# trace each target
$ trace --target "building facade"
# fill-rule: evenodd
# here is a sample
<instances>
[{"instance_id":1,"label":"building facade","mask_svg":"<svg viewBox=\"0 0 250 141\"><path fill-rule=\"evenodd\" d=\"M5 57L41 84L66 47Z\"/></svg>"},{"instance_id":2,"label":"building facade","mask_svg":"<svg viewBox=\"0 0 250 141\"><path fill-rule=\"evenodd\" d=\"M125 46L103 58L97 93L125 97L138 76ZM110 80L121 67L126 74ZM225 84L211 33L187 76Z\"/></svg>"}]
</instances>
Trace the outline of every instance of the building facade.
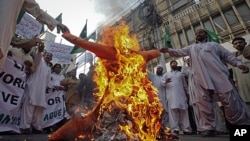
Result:
<instances>
[{"instance_id":1,"label":"building facade","mask_svg":"<svg viewBox=\"0 0 250 141\"><path fill-rule=\"evenodd\" d=\"M250 41L250 0L138 0L133 2L135 6L128 12L115 22L113 21L112 25L122 20L126 22L130 27L131 34L136 34L142 50L146 50L151 49L165 47L164 41L166 33L166 27L168 30L173 48L182 48L188 45L195 43L195 31L198 29L207 29L215 33L219 36L219 43L227 47L232 48L231 40L237 36L247 36L248 44ZM151 71L162 60L158 58L149 62L148 67ZM164 57L164 61L168 62L173 59L166 55Z\"/></svg>"}]
</instances>

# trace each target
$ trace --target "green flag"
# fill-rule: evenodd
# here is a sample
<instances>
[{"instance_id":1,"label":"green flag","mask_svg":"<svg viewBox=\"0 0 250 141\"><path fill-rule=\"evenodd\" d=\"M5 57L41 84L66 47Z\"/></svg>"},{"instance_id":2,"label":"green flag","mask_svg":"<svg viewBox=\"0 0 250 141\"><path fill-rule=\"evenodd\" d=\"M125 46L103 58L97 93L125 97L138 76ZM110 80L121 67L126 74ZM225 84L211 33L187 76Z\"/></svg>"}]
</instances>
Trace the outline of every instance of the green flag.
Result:
<instances>
[{"instance_id":1,"label":"green flag","mask_svg":"<svg viewBox=\"0 0 250 141\"><path fill-rule=\"evenodd\" d=\"M55 19L60 23L62 23L62 13L60 13ZM60 28L58 26L57 28L57 32L59 35L60 31Z\"/></svg>"},{"instance_id":2,"label":"green flag","mask_svg":"<svg viewBox=\"0 0 250 141\"><path fill-rule=\"evenodd\" d=\"M90 39L96 40L96 31L94 32L89 36L88 37L87 39L89 40Z\"/></svg>"},{"instance_id":3,"label":"green flag","mask_svg":"<svg viewBox=\"0 0 250 141\"><path fill-rule=\"evenodd\" d=\"M171 40L169 30L167 26L165 28L165 47L170 48L172 48Z\"/></svg>"},{"instance_id":4,"label":"green flag","mask_svg":"<svg viewBox=\"0 0 250 141\"><path fill-rule=\"evenodd\" d=\"M42 24L42 27L40 33L41 34L45 32L44 28L44 24L40 23Z\"/></svg>"},{"instance_id":5,"label":"green flag","mask_svg":"<svg viewBox=\"0 0 250 141\"><path fill-rule=\"evenodd\" d=\"M219 36L217 34L210 30L206 29L205 28L206 33L207 31L208 41L211 41L219 43Z\"/></svg>"},{"instance_id":6,"label":"green flag","mask_svg":"<svg viewBox=\"0 0 250 141\"><path fill-rule=\"evenodd\" d=\"M87 19L86 22L80 34L80 37L83 38L87 38ZM74 47L71 52L70 54L78 53L86 51L82 48L77 46L74 46Z\"/></svg>"},{"instance_id":7,"label":"green flag","mask_svg":"<svg viewBox=\"0 0 250 141\"><path fill-rule=\"evenodd\" d=\"M17 25L21 20L22 18L25 13L25 11L21 9L21 11L19 13L17 20Z\"/></svg>"}]
</instances>

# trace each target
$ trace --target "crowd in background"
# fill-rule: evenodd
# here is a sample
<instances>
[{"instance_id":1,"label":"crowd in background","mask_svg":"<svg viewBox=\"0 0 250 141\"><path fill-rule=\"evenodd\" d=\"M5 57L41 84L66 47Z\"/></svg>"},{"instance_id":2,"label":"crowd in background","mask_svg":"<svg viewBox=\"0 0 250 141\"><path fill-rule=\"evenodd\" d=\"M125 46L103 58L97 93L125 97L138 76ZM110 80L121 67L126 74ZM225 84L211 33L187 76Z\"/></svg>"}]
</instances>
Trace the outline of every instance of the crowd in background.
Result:
<instances>
[{"instance_id":1,"label":"crowd in background","mask_svg":"<svg viewBox=\"0 0 250 141\"><path fill-rule=\"evenodd\" d=\"M250 91L250 76L249 69L250 65L249 54L249 47L243 37L235 37L232 42L233 46L237 51L236 53L232 53L227 50L215 42L208 41L206 30L201 29L196 32L196 43L178 50L177 49L165 48L161 49L162 52L167 53L172 57L183 57L184 66L178 66L177 60L172 60L170 63L171 70L163 73L164 68L162 65L158 65L156 69L156 74L149 72L149 78L158 89L158 93L164 108L162 124L164 128L169 126L172 132L178 134L182 132L187 135L196 134L200 134L204 137L211 137L217 134L222 134L229 133L230 128L233 125L250 125L249 116L250 118L250 109L249 105ZM185 56L189 56L186 59Z\"/></svg>"},{"instance_id":2,"label":"crowd in background","mask_svg":"<svg viewBox=\"0 0 250 141\"><path fill-rule=\"evenodd\" d=\"M170 49L165 48L160 51L163 53L168 53L173 57L178 57L189 56L184 59L184 65L179 68L177 60L172 60L170 63L171 70L164 72L164 68L161 64L157 66L156 74L152 72L148 73L153 85L158 89L158 95L163 107L162 122L162 128L170 127L172 133L179 134L182 130L183 134L190 135L199 133L205 137L210 137L220 133L228 133L231 124L242 125L250 125L250 75L249 71L250 63L250 51L244 38L237 37L232 41L233 47L238 50L235 54L228 51L218 44L213 42L208 42L205 30L197 30L196 35L197 43L189 46L180 50ZM82 109L86 112L94 107L96 100L94 95L95 91L95 83L93 80L95 65L91 63L88 74L81 73L77 78L76 74L77 68L67 72L62 71L62 64L52 63L53 53L47 52L44 48L44 42L38 38L27 39L13 38L14 28L17 19L16 15L10 15L12 22L4 19L0 21L9 22L0 25L8 25L12 23L11 32L5 27L0 27L0 45L1 49L0 56L0 78L4 80L7 76L8 70L6 70L10 65L8 61L13 62L13 67L22 72L22 76L15 75L16 78L20 78L25 74L23 86L18 79L13 85L5 84L1 84L0 92L4 93L3 88L10 89L18 85L23 91L18 108L20 112L20 118L17 125L19 129L15 129L14 133L41 133L53 131L57 129L72 116ZM59 26L63 32L68 31L67 27L51 18L47 13L41 12L37 3L32 0L24 0L22 4L16 4L7 6L9 10L15 10L19 14L21 7L31 13L38 14L26 3L32 3L35 8L40 14L34 15L52 29L56 26ZM47 117L46 110L55 111L47 107L51 105L51 94L57 95L53 100L53 104L58 103L63 111L57 112L62 118L44 126L44 121ZM0 1L0 10L4 4L6 10L6 4L10 1ZM1 100L7 102L7 95ZM9 16L0 14L0 18ZM17 95L19 91L14 91ZM14 11L9 12L5 11L10 14ZM6 35L6 29L9 31ZM54 112L52 116L56 117ZM5 132L10 130L2 131L1 132Z\"/></svg>"}]
</instances>

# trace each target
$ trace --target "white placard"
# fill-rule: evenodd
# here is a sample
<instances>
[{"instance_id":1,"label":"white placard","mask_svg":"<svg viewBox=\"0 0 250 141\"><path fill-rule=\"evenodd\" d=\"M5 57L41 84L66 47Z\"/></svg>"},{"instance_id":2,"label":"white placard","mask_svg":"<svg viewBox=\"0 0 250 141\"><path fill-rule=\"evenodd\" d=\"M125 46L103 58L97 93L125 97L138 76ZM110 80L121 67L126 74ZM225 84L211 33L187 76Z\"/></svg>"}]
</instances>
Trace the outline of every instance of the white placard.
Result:
<instances>
[{"instance_id":1,"label":"white placard","mask_svg":"<svg viewBox=\"0 0 250 141\"><path fill-rule=\"evenodd\" d=\"M44 112L43 124L43 128L45 128L53 125L59 122L63 119L68 116L67 112L66 111L65 100L64 102L65 91L56 91L49 90L47 94L46 92L46 103L47 101L46 110Z\"/></svg>"},{"instance_id":2,"label":"white placard","mask_svg":"<svg viewBox=\"0 0 250 141\"><path fill-rule=\"evenodd\" d=\"M42 24L40 23L36 20L30 15L26 13L25 13L20 21L16 26L16 31L15 33L21 37L24 38L32 38L36 36L40 35L41 30L42 28Z\"/></svg>"},{"instance_id":3,"label":"white placard","mask_svg":"<svg viewBox=\"0 0 250 141\"><path fill-rule=\"evenodd\" d=\"M7 57L5 64L3 68L0 72L0 124L0 132L7 131L14 131L18 133L20 133L19 124L20 126L20 116L21 106L23 98L24 90L26 82L26 76L24 66L22 63L19 63L19 60L12 57Z\"/></svg>"},{"instance_id":4,"label":"white placard","mask_svg":"<svg viewBox=\"0 0 250 141\"><path fill-rule=\"evenodd\" d=\"M71 46L66 45L53 42L47 42L46 50L51 53L53 54L52 62L54 62L62 64L70 64L72 63L71 58L72 60L72 54L70 54L71 51L73 47Z\"/></svg>"}]
</instances>

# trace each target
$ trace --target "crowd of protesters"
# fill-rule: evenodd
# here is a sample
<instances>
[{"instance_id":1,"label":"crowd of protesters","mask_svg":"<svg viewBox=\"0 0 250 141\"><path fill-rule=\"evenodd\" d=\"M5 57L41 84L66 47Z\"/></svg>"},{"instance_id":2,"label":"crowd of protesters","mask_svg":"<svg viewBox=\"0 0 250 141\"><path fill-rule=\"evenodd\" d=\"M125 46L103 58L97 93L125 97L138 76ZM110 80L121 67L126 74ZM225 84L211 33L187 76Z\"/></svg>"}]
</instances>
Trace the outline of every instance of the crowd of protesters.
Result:
<instances>
[{"instance_id":1,"label":"crowd of protesters","mask_svg":"<svg viewBox=\"0 0 250 141\"><path fill-rule=\"evenodd\" d=\"M229 133L231 125L250 125L250 113L249 102L250 84L249 69L250 65L249 54L249 47L243 37L237 37L233 39L232 43L237 52L233 53L227 50L216 42L210 41L206 30L201 29L196 31L196 43L178 50L170 48L162 48L160 52L167 53L172 57L183 57L188 56L188 58L183 58L184 65L179 69L178 69L176 60L172 60L170 63L171 70L164 73L159 73L159 68L163 69L163 67L158 66L155 76L149 75L154 85L158 88L161 101L168 116L162 116L168 118L168 125L173 133L177 134L181 131L185 134L189 135L197 133L204 137L211 137L220 134ZM163 128L167 124L163 122ZM161 91L165 87L165 92ZM164 92L165 96L161 96Z\"/></svg>"},{"instance_id":2,"label":"crowd of protesters","mask_svg":"<svg viewBox=\"0 0 250 141\"><path fill-rule=\"evenodd\" d=\"M46 52L44 45L44 41L38 38L21 38L15 34L17 20L19 13L23 10L36 18L36 20L46 25L52 31L55 27L59 27L63 33L64 32L69 31L68 27L51 17L47 12L43 11L35 0L22 0L18 2L10 0L4 0L0 2L0 53L0 92L2 96L0 99L1 110L0 111L1 118L0 131L1 134L10 133L45 133L44 129L49 130L54 126L68 118L74 114L75 106L81 105L80 95L85 95L72 88L79 84L80 80L77 78L74 70L68 72L70 75L65 78L66 74L61 73L62 65L51 61L53 56L52 52ZM88 74L84 81L90 83L87 78L91 78ZM76 80L76 82L67 81L68 79ZM85 83L80 87L85 90ZM71 90L74 91L72 96Z\"/></svg>"},{"instance_id":3,"label":"crowd of protesters","mask_svg":"<svg viewBox=\"0 0 250 141\"><path fill-rule=\"evenodd\" d=\"M96 100L93 94L95 93L95 82L93 82L94 66L92 63L87 74L81 74L77 79L75 68L66 74L62 74L62 64L52 63L53 53L47 52L44 48L44 43L40 38L23 39L14 37L15 27L18 13L23 9L30 13L40 21L48 25L51 30L56 26L60 27L63 32L69 32L68 28L54 19L45 12L41 10L38 4L33 0L22 0L20 4L13 1L5 0L0 2L0 25L0 73L1 85L0 92L2 95L1 99L0 122L0 132L5 133L10 131L12 133L41 133L54 131L83 107L89 110L93 108ZM206 31L201 29L196 32L196 43L179 50L164 48L160 50L163 53L168 53L173 57L179 57L188 56L189 58L183 61L185 64L180 71L176 59L170 62L171 70L164 73L161 65L157 65L157 74L149 73L149 77L153 85L159 90L158 95L163 107L162 124L163 127L170 127L172 133L178 134L181 130L185 134L189 135L199 133L205 137L209 137L213 136L217 133L227 133L229 129L229 124L238 125L250 125L250 75L249 71L250 63L250 59L249 47L243 37L237 37L232 41L233 47L238 50L236 54L230 52L223 47L216 43L208 41L208 37ZM228 65L232 66L232 74L231 76Z\"/></svg>"}]
</instances>

